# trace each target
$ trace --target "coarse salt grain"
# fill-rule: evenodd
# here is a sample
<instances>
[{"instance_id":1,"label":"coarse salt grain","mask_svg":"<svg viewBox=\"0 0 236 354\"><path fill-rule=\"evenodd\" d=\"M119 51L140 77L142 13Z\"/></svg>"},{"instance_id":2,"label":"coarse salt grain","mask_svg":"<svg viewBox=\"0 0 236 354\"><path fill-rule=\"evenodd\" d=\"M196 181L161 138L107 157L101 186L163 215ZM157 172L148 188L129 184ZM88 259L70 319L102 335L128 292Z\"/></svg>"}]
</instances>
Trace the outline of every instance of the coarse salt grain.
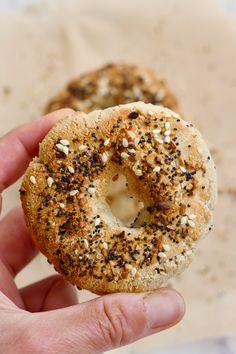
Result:
<instances>
[{"instance_id":1,"label":"coarse salt grain","mask_svg":"<svg viewBox=\"0 0 236 354\"><path fill-rule=\"evenodd\" d=\"M161 129L155 129L151 131L153 132L152 133L155 135L160 133L161 131Z\"/></svg>"},{"instance_id":2,"label":"coarse salt grain","mask_svg":"<svg viewBox=\"0 0 236 354\"><path fill-rule=\"evenodd\" d=\"M121 155L122 158L125 159L129 157L129 156L126 152L122 152Z\"/></svg>"},{"instance_id":3,"label":"coarse salt grain","mask_svg":"<svg viewBox=\"0 0 236 354\"><path fill-rule=\"evenodd\" d=\"M98 216L96 219L95 217L94 224L96 226L98 226L100 224L101 220Z\"/></svg>"},{"instance_id":4,"label":"coarse salt grain","mask_svg":"<svg viewBox=\"0 0 236 354\"><path fill-rule=\"evenodd\" d=\"M95 193L96 189L93 187L89 187L88 189L88 193L92 195L93 194Z\"/></svg>"},{"instance_id":5,"label":"coarse salt grain","mask_svg":"<svg viewBox=\"0 0 236 354\"><path fill-rule=\"evenodd\" d=\"M87 149L87 145L82 145L84 144L81 145L77 148L81 151L83 151Z\"/></svg>"},{"instance_id":6,"label":"coarse salt grain","mask_svg":"<svg viewBox=\"0 0 236 354\"><path fill-rule=\"evenodd\" d=\"M136 150L134 149L128 149L128 152L132 154L136 154Z\"/></svg>"},{"instance_id":7,"label":"coarse salt grain","mask_svg":"<svg viewBox=\"0 0 236 354\"><path fill-rule=\"evenodd\" d=\"M47 179L47 183L49 187L51 187L54 181L52 177L48 177Z\"/></svg>"},{"instance_id":8,"label":"coarse salt grain","mask_svg":"<svg viewBox=\"0 0 236 354\"><path fill-rule=\"evenodd\" d=\"M158 255L158 257L162 258L166 258L166 254L163 252L159 252Z\"/></svg>"},{"instance_id":9,"label":"coarse salt grain","mask_svg":"<svg viewBox=\"0 0 236 354\"><path fill-rule=\"evenodd\" d=\"M170 124L171 123L167 122L165 124L165 129L169 130L168 129L170 128Z\"/></svg>"},{"instance_id":10,"label":"coarse salt grain","mask_svg":"<svg viewBox=\"0 0 236 354\"><path fill-rule=\"evenodd\" d=\"M128 147L129 144L127 139L123 138L122 141L123 148L124 147Z\"/></svg>"},{"instance_id":11,"label":"coarse salt grain","mask_svg":"<svg viewBox=\"0 0 236 354\"><path fill-rule=\"evenodd\" d=\"M192 220L188 220L188 225L193 228L195 228L195 224Z\"/></svg>"},{"instance_id":12,"label":"coarse salt grain","mask_svg":"<svg viewBox=\"0 0 236 354\"><path fill-rule=\"evenodd\" d=\"M70 144L70 142L69 141L65 139L61 139L60 141L60 145L61 144L64 146L69 146Z\"/></svg>"},{"instance_id":13,"label":"coarse salt grain","mask_svg":"<svg viewBox=\"0 0 236 354\"><path fill-rule=\"evenodd\" d=\"M169 136L165 136L164 141L164 143L170 143L171 139Z\"/></svg>"},{"instance_id":14,"label":"coarse salt grain","mask_svg":"<svg viewBox=\"0 0 236 354\"><path fill-rule=\"evenodd\" d=\"M31 183L34 184L36 184L36 178L34 176L30 176L30 178L29 178Z\"/></svg>"},{"instance_id":15,"label":"coarse salt grain","mask_svg":"<svg viewBox=\"0 0 236 354\"><path fill-rule=\"evenodd\" d=\"M108 153L104 153L106 152L103 153L101 159L102 157L102 162L105 163L107 162L108 158Z\"/></svg>"},{"instance_id":16,"label":"coarse salt grain","mask_svg":"<svg viewBox=\"0 0 236 354\"><path fill-rule=\"evenodd\" d=\"M135 175L140 176L144 175L143 174L141 170L139 169L137 169L133 172L135 172Z\"/></svg>"},{"instance_id":17,"label":"coarse salt grain","mask_svg":"<svg viewBox=\"0 0 236 354\"><path fill-rule=\"evenodd\" d=\"M79 191L77 190L73 190L69 192L70 197L71 196L75 196Z\"/></svg>"},{"instance_id":18,"label":"coarse salt grain","mask_svg":"<svg viewBox=\"0 0 236 354\"><path fill-rule=\"evenodd\" d=\"M188 217L187 216L183 216L180 221L181 226L182 225L185 225L187 223L188 219Z\"/></svg>"},{"instance_id":19,"label":"coarse salt grain","mask_svg":"<svg viewBox=\"0 0 236 354\"><path fill-rule=\"evenodd\" d=\"M72 166L68 166L68 170L70 173L74 173L75 171L73 167Z\"/></svg>"},{"instance_id":20,"label":"coarse salt grain","mask_svg":"<svg viewBox=\"0 0 236 354\"><path fill-rule=\"evenodd\" d=\"M166 244L163 244L163 247L164 251L168 252L169 250L170 252L170 246Z\"/></svg>"},{"instance_id":21,"label":"coarse salt grain","mask_svg":"<svg viewBox=\"0 0 236 354\"><path fill-rule=\"evenodd\" d=\"M169 136L171 134L170 130L166 130L164 133L165 136Z\"/></svg>"},{"instance_id":22,"label":"coarse salt grain","mask_svg":"<svg viewBox=\"0 0 236 354\"><path fill-rule=\"evenodd\" d=\"M180 165L179 168L183 173L186 173L187 172L185 168L184 167Z\"/></svg>"},{"instance_id":23,"label":"coarse salt grain","mask_svg":"<svg viewBox=\"0 0 236 354\"><path fill-rule=\"evenodd\" d=\"M104 146L107 146L110 142L110 138L106 139L104 142Z\"/></svg>"},{"instance_id":24,"label":"coarse salt grain","mask_svg":"<svg viewBox=\"0 0 236 354\"><path fill-rule=\"evenodd\" d=\"M155 166L157 167L154 167L153 171L159 173L161 169L160 166Z\"/></svg>"}]
</instances>

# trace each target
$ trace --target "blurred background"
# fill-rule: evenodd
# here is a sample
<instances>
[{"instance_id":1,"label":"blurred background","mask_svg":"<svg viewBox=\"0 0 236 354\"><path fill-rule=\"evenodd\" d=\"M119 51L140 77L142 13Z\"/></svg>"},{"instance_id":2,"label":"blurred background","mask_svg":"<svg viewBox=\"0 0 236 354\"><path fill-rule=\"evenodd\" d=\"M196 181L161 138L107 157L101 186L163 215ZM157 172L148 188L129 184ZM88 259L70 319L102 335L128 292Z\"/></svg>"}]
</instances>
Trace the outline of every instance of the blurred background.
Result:
<instances>
[{"instance_id":1,"label":"blurred background","mask_svg":"<svg viewBox=\"0 0 236 354\"><path fill-rule=\"evenodd\" d=\"M139 354L144 353L194 354L203 353L236 353L235 337L236 333L236 245L235 239L236 221L236 106L235 102L236 82L236 0L128 0L124 2L116 0L53 0L49 1L29 0L0 0L0 136L18 124L32 120L41 115L48 100L61 90L67 82L85 71L91 70L109 62L123 61L155 69L160 76L166 79L178 98L185 119L191 122L201 131L211 150L217 166L219 187L219 197L213 230L200 244L195 260L182 276L172 281L170 285L182 293L187 302L187 312L183 321L175 327L157 335L142 340L127 347L115 350L113 353ZM17 285L24 286L54 272L43 256L39 255L17 278ZM19 203L18 183L4 193L4 213ZM83 302L95 296L85 291L80 291L79 295Z\"/></svg>"}]
</instances>

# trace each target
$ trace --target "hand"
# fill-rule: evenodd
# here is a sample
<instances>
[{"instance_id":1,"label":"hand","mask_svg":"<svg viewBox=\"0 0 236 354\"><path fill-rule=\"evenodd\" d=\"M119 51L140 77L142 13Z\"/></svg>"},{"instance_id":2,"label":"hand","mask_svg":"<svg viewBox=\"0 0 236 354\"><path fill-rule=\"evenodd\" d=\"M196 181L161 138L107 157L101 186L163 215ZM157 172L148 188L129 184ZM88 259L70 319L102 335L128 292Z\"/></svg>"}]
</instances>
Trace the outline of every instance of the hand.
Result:
<instances>
[{"instance_id":1,"label":"hand","mask_svg":"<svg viewBox=\"0 0 236 354\"><path fill-rule=\"evenodd\" d=\"M172 289L161 289L155 292L143 294L115 294L103 296L79 305L74 287L58 275L53 276L21 289L17 289L14 279L16 275L26 264L30 262L37 252L29 236L24 220L22 209L19 206L2 219L0 223L0 353L13 353L34 354L38 353L77 354L100 353L134 341L172 326L180 320L184 313L184 304L180 295ZM32 157L37 154L38 144L56 121L71 112L70 110L60 110L35 121L15 129L0 139L0 192L16 181L24 171Z\"/></svg>"}]
</instances>

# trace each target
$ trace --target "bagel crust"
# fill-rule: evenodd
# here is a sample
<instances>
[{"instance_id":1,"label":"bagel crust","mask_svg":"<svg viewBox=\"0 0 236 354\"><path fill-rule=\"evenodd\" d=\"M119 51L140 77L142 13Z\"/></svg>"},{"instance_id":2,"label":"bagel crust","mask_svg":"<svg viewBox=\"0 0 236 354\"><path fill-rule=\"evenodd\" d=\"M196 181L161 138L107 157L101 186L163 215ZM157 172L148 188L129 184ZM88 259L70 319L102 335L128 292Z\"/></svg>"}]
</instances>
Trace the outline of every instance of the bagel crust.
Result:
<instances>
[{"instance_id":1,"label":"bagel crust","mask_svg":"<svg viewBox=\"0 0 236 354\"><path fill-rule=\"evenodd\" d=\"M40 145L39 156L31 162L24 177L20 192L27 224L35 244L54 266L56 270L77 287L87 289L98 294L117 292L138 292L156 289L187 266L193 257L197 241L208 232L212 224L212 214L216 199L216 176L215 167L207 147L198 131L191 125L182 120L177 113L161 106L137 102L96 111L87 114L78 112L62 120L49 132ZM108 187L121 173L126 176L129 193L145 205L130 226L125 225L113 215L107 201Z\"/></svg>"},{"instance_id":2,"label":"bagel crust","mask_svg":"<svg viewBox=\"0 0 236 354\"><path fill-rule=\"evenodd\" d=\"M54 98L46 105L45 114L61 108L71 108L77 111L89 112L98 109L103 109L117 105L138 101L155 104L162 105L179 113L179 108L177 100L165 81L159 78L154 70L143 68L135 65L121 64L108 64L98 69L84 74L71 82Z\"/></svg>"}]
</instances>

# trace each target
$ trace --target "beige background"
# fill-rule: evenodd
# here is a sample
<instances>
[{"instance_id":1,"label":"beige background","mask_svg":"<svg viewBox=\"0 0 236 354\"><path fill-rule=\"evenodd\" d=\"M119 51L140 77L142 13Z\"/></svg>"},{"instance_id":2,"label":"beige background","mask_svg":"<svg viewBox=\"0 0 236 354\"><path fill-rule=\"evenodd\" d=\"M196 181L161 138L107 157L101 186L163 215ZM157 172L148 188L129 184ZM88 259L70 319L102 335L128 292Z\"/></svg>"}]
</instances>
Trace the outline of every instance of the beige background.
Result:
<instances>
[{"instance_id":1,"label":"beige background","mask_svg":"<svg viewBox=\"0 0 236 354\"><path fill-rule=\"evenodd\" d=\"M143 340L124 349L118 349L115 353L134 353L142 349L147 352L154 348L203 337L236 334L236 243L235 239L236 221L235 211L236 201L236 118L235 90L236 86L236 17L224 14L217 0L129 0L125 2L113 0L56 1L52 0L21 12L0 11L0 51L1 55L0 76L0 135L19 124L29 121L39 116L46 101L59 90L70 79L80 73L110 61L123 60L155 68L168 81L178 96L185 118L196 125L202 132L214 155L218 170L220 194L215 217L215 226L212 232L199 246L199 250L195 260L189 269L178 279L171 282L185 297L187 304L187 313L184 320L174 328L165 332ZM22 286L54 272L41 255L17 277L18 286ZM4 193L4 213L19 202L17 184ZM82 290L80 296L84 301L94 296Z\"/></svg>"}]
</instances>

